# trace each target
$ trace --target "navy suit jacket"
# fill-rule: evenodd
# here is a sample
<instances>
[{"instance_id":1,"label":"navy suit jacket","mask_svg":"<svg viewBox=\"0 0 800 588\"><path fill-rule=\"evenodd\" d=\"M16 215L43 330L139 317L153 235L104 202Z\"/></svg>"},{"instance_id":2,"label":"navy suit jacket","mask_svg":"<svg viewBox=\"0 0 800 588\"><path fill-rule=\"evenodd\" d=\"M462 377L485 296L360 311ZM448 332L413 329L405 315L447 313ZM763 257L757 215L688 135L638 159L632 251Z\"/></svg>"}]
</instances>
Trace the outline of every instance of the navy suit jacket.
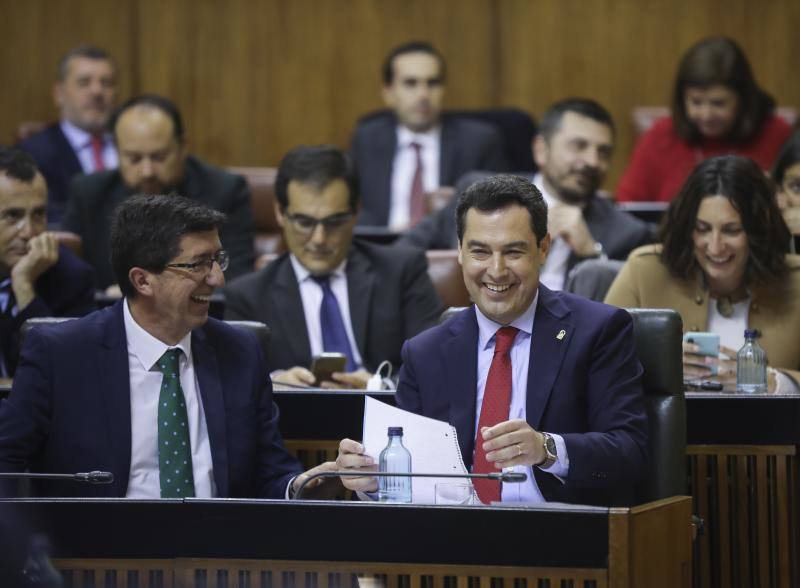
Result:
<instances>
[{"instance_id":1,"label":"navy suit jacket","mask_svg":"<svg viewBox=\"0 0 800 588\"><path fill-rule=\"evenodd\" d=\"M27 336L10 396L0 403L0 471L22 471L28 466L32 471L73 473L81 471L102 470L113 472L115 479L111 485L80 485L73 482L42 484L37 493L46 495L124 497L127 490L131 457L131 419L128 359L122 302L75 321L35 329ZM278 410L272 400L272 387L260 347L254 335L210 318L205 325L192 332L192 353L209 436L215 481L220 497L283 498L290 478L301 471L300 464L285 451L278 428Z\"/></svg>"},{"instance_id":2,"label":"navy suit jacket","mask_svg":"<svg viewBox=\"0 0 800 588\"><path fill-rule=\"evenodd\" d=\"M63 133L58 122L51 125L20 142L18 146L32 155L46 181L48 188L48 222L52 224L59 224L63 215L68 197L68 186L72 177L83 172L81 165L72 147Z\"/></svg>"},{"instance_id":3,"label":"navy suit jacket","mask_svg":"<svg viewBox=\"0 0 800 588\"><path fill-rule=\"evenodd\" d=\"M534 320L527 388L526 419L535 430L563 435L569 459L569 473L564 482L536 467L532 468L540 491L547 501L608 505L630 504L634 502L634 486L642 474L646 458L647 424L640 383L642 370L634 349L632 320L627 312L566 293L550 291L540 284L538 302ZM442 324L408 341L403 349L403 360L396 397L399 408L448 422L456 428L464 462L470 467L473 459L476 413L478 326L473 306Z\"/></svg>"},{"instance_id":4,"label":"navy suit jacket","mask_svg":"<svg viewBox=\"0 0 800 588\"><path fill-rule=\"evenodd\" d=\"M353 137L351 153L358 178L362 207L358 220L359 224L384 226L388 224L391 204L391 177L397 145L397 121L393 114L385 112L363 120L359 125ZM495 172L502 172L508 169L504 146L500 134L492 125L471 119L445 116L442 120L439 182L441 186L452 186L464 174L472 170L487 170Z\"/></svg>"},{"instance_id":5,"label":"navy suit jacket","mask_svg":"<svg viewBox=\"0 0 800 588\"><path fill-rule=\"evenodd\" d=\"M41 317L81 317L96 309L94 296L93 273L91 267L62 245L59 249L59 260L39 276L34 285L35 297L24 309L15 316L8 314L0 314L0 350L10 375L14 375L19 351L19 329L27 319Z\"/></svg>"}]
</instances>

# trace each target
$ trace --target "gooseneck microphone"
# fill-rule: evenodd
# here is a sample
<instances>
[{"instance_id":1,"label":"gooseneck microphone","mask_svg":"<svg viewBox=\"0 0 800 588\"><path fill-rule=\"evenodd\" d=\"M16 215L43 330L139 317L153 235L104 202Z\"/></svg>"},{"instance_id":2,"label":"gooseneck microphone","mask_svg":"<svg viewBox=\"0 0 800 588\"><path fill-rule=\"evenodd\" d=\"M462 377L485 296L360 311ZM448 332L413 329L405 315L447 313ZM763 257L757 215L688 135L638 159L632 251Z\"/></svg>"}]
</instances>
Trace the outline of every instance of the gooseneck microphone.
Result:
<instances>
[{"instance_id":1,"label":"gooseneck microphone","mask_svg":"<svg viewBox=\"0 0 800 588\"><path fill-rule=\"evenodd\" d=\"M113 473L104 471L93 471L89 472L76 473L72 474L16 472L0 472L0 478L13 479L37 479L60 480L68 480L93 484L109 484L114 481L114 477Z\"/></svg>"},{"instance_id":2,"label":"gooseneck microphone","mask_svg":"<svg viewBox=\"0 0 800 588\"><path fill-rule=\"evenodd\" d=\"M320 478L347 477L398 477L421 478L433 478L486 479L509 483L518 483L525 482L528 477L526 473L512 472L472 473L465 474L439 473L412 473L379 472L375 471L363 472L349 470L333 471L319 472L310 476L302 482L292 499L300 500L307 484L313 480Z\"/></svg>"}]
</instances>

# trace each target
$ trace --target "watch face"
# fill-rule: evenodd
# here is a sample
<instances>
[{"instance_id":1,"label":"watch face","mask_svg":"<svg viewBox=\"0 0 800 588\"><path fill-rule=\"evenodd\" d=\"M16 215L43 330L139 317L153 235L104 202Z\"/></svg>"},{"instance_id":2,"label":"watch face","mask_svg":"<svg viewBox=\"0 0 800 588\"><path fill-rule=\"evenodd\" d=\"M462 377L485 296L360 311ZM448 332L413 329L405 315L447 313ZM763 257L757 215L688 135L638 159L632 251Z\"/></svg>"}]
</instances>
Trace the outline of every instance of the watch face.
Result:
<instances>
[{"instance_id":1,"label":"watch face","mask_svg":"<svg viewBox=\"0 0 800 588\"><path fill-rule=\"evenodd\" d=\"M552 436L547 435L545 439L545 446L548 453L553 456L557 456L557 451L555 442Z\"/></svg>"}]
</instances>

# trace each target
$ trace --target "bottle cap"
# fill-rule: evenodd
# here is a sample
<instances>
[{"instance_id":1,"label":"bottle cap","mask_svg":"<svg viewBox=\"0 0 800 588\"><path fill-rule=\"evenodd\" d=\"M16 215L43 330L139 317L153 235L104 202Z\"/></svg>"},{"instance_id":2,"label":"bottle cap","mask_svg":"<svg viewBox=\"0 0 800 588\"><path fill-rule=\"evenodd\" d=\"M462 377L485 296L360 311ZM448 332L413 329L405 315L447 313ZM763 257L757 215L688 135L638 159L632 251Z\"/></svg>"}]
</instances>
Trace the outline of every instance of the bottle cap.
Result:
<instances>
[{"instance_id":1,"label":"bottle cap","mask_svg":"<svg viewBox=\"0 0 800 588\"><path fill-rule=\"evenodd\" d=\"M747 329L744 331L744 335L745 339L751 338L754 339L758 337L758 330L754 329Z\"/></svg>"},{"instance_id":2,"label":"bottle cap","mask_svg":"<svg viewBox=\"0 0 800 588\"><path fill-rule=\"evenodd\" d=\"M402 436L403 434L403 427L388 427L388 436Z\"/></svg>"}]
</instances>

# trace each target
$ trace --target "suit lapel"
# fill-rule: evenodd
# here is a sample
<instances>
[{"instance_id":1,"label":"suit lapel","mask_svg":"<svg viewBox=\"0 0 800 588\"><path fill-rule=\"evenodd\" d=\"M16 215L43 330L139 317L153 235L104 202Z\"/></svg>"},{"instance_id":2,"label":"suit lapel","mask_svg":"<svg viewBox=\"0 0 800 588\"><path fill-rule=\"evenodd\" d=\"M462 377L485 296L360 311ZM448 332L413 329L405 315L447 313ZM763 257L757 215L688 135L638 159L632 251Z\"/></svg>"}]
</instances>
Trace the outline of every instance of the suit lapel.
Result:
<instances>
[{"instance_id":1,"label":"suit lapel","mask_svg":"<svg viewBox=\"0 0 800 588\"><path fill-rule=\"evenodd\" d=\"M123 497L126 492L129 480L131 457L131 415L130 382L127 347L122 305L124 300L115 304L108 312L107 320L102 336L98 361L98 389L105 414L106 430L106 441L112 449L111 453L114 463L108 468L114 473L116 480L115 485L119 485Z\"/></svg>"},{"instance_id":2,"label":"suit lapel","mask_svg":"<svg viewBox=\"0 0 800 588\"><path fill-rule=\"evenodd\" d=\"M226 413L222 386L216 354L209 342L204 328L192 331L192 346L193 362L203 404L203 408L209 437L215 480L217 487L218 496L224 497L229 495L228 464L226 425L225 417Z\"/></svg>"},{"instance_id":3,"label":"suit lapel","mask_svg":"<svg viewBox=\"0 0 800 588\"><path fill-rule=\"evenodd\" d=\"M439 185L451 185L458 178L452 178L458 147L454 128L451 120L443 118L440 143L440 168Z\"/></svg>"},{"instance_id":4,"label":"suit lapel","mask_svg":"<svg viewBox=\"0 0 800 588\"><path fill-rule=\"evenodd\" d=\"M74 174L83 173L83 169L77 155L61 129L60 124L56 123L54 129L54 135L58 144L59 159L59 163L63 177L66 181L67 186L70 180Z\"/></svg>"},{"instance_id":5,"label":"suit lapel","mask_svg":"<svg viewBox=\"0 0 800 588\"><path fill-rule=\"evenodd\" d=\"M271 292L272 308L277 309L273 314L281 324L281 332L285 334L293 356L305 360L299 365L311 365L311 350L299 286L288 255L279 260L280 265L277 269L274 282L263 290L267 292ZM306 328L297 328L301 325Z\"/></svg>"},{"instance_id":6,"label":"suit lapel","mask_svg":"<svg viewBox=\"0 0 800 588\"><path fill-rule=\"evenodd\" d=\"M375 177L379 178L380 194L368 195L370 201L375 203L376 217L376 222L382 222L388 224L392 192L392 175L394 160L397 148L397 142L396 121L394 116L388 116L385 123L388 127L384 132L376 133L375 140L374 163L371 170Z\"/></svg>"},{"instance_id":7,"label":"suit lapel","mask_svg":"<svg viewBox=\"0 0 800 588\"><path fill-rule=\"evenodd\" d=\"M443 388L449 393L449 421L456 429L460 447L465 464L469 469L472 463L474 444L477 383L477 361L478 327L473 306L453 319L450 329L451 338L443 343L444 369L446 384Z\"/></svg>"},{"instance_id":8,"label":"suit lapel","mask_svg":"<svg viewBox=\"0 0 800 588\"><path fill-rule=\"evenodd\" d=\"M539 284L539 298L535 315L530 353L526 401L526 419L531 426L537 430L567 349L575 328L569 317L569 310L559 299L557 295Z\"/></svg>"},{"instance_id":9,"label":"suit lapel","mask_svg":"<svg viewBox=\"0 0 800 588\"><path fill-rule=\"evenodd\" d=\"M369 312L372 305L372 296L374 288L375 275L370 271L370 264L366 257L360 253L356 247L352 247L346 269L348 292L348 301L354 337L363 363L367 365L367 355L369 351L366 347Z\"/></svg>"}]
</instances>

